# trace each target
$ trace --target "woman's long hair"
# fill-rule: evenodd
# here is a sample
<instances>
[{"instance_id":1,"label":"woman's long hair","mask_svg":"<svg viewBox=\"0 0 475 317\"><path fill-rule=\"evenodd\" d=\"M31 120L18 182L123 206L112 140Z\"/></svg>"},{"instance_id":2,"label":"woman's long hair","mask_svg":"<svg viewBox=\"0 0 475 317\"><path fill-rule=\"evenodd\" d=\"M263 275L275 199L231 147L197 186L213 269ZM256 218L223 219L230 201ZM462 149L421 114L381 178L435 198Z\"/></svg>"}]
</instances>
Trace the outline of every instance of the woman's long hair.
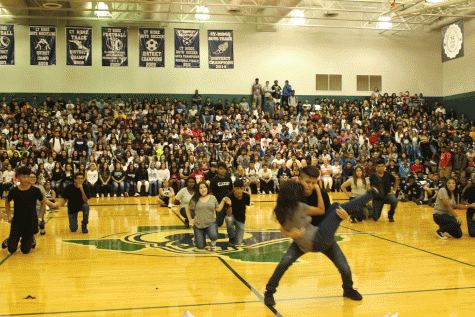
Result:
<instances>
[{"instance_id":1,"label":"woman's long hair","mask_svg":"<svg viewBox=\"0 0 475 317\"><path fill-rule=\"evenodd\" d=\"M192 200L196 202L198 202L199 198L201 197L201 193L200 193L199 189L202 183L203 184L206 186L209 195L209 187L206 181L202 181L196 185L194 194L193 195L191 199Z\"/></svg>"},{"instance_id":2,"label":"woman's long hair","mask_svg":"<svg viewBox=\"0 0 475 317\"><path fill-rule=\"evenodd\" d=\"M299 203L305 201L304 189L303 185L293 180L289 180L282 185L278 195L276 205L274 209L274 213L277 220L283 226L287 220L291 218Z\"/></svg>"},{"instance_id":3,"label":"woman's long hair","mask_svg":"<svg viewBox=\"0 0 475 317\"><path fill-rule=\"evenodd\" d=\"M358 166L356 167L355 168L353 173L353 177L354 185L357 186L357 177L356 172L358 169L361 170L362 174L362 181L365 187L366 187L366 183L365 172L362 167Z\"/></svg>"}]
</instances>

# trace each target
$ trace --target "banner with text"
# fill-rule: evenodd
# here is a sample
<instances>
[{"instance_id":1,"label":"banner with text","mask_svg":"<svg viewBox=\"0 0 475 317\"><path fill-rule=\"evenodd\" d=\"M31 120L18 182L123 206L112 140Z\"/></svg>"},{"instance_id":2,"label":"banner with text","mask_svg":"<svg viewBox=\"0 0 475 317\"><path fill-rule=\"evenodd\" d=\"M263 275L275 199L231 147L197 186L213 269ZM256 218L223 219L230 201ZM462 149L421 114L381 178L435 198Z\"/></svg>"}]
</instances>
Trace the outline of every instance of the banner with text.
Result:
<instances>
[{"instance_id":1,"label":"banner with text","mask_svg":"<svg viewBox=\"0 0 475 317\"><path fill-rule=\"evenodd\" d=\"M56 27L34 26L30 26L30 65L47 66L56 65Z\"/></svg>"},{"instance_id":2,"label":"banner with text","mask_svg":"<svg viewBox=\"0 0 475 317\"><path fill-rule=\"evenodd\" d=\"M233 30L208 30L208 37L209 59L209 69L234 69L233 43Z\"/></svg>"},{"instance_id":3,"label":"banner with text","mask_svg":"<svg viewBox=\"0 0 475 317\"><path fill-rule=\"evenodd\" d=\"M199 38L199 29L175 29L175 68L200 68Z\"/></svg>"},{"instance_id":4,"label":"banner with text","mask_svg":"<svg viewBox=\"0 0 475 317\"><path fill-rule=\"evenodd\" d=\"M102 66L128 66L128 33L126 27L102 27Z\"/></svg>"},{"instance_id":5,"label":"banner with text","mask_svg":"<svg viewBox=\"0 0 475 317\"><path fill-rule=\"evenodd\" d=\"M139 28L139 67L164 67L165 65L164 61L165 29L151 28Z\"/></svg>"},{"instance_id":6,"label":"banner with text","mask_svg":"<svg viewBox=\"0 0 475 317\"><path fill-rule=\"evenodd\" d=\"M67 65L74 66L92 66L92 28L82 27L66 27L66 39Z\"/></svg>"},{"instance_id":7,"label":"banner with text","mask_svg":"<svg viewBox=\"0 0 475 317\"><path fill-rule=\"evenodd\" d=\"M0 65L14 65L14 25L0 25Z\"/></svg>"}]
</instances>

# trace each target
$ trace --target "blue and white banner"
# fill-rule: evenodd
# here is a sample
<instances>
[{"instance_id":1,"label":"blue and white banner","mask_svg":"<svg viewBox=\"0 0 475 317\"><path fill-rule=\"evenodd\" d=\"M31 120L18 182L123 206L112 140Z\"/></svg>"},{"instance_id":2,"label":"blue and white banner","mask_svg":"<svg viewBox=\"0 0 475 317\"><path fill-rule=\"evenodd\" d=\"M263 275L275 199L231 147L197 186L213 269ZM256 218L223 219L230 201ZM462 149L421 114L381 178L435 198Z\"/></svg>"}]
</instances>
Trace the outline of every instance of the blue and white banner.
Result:
<instances>
[{"instance_id":1,"label":"blue and white banner","mask_svg":"<svg viewBox=\"0 0 475 317\"><path fill-rule=\"evenodd\" d=\"M442 62L444 62L459 58L464 56L464 26L463 19L451 24L446 26L441 29L442 35Z\"/></svg>"},{"instance_id":2,"label":"blue and white banner","mask_svg":"<svg viewBox=\"0 0 475 317\"><path fill-rule=\"evenodd\" d=\"M209 69L234 69L233 43L233 30L208 30L208 37L209 59Z\"/></svg>"},{"instance_id":3,"label":"blue and white banner","mask_svg":"<svg viewBox=\"0 0 475 317\"><path fill-rule=\"evenodd\" d=\"M165 29L151 28L139 28L139 67L152 67L152 68L165 66L164 59L165 33Z\"/></svg>"},{"instance_id":4,"label":"blue and white banner","mask_svg":"<svg viewBox=\"0 0 475 317\"><path fill-rule=\"evenodd\" d=\"M38 26L30 26L30 65L47 66L56 65L56 27Z\"/></svg>"},{"instance_id":5,"label":"blue and white banner","mask_svg":"<svg viewBox=\"0 0 475 317\"><path fill-rule=\"evenodd\" d=\"M102 27L102 66L128 66L128 33L126 27Z\"/></svg>"},{"instance_id":6,"label":"blue and white banner","mask_svg":"<svg viewBox=\"0 0 475 317\"><path fill-rule=\"evenodd\" d=\"M66 53L67 65L74 66L92 66L92 28L84 27L66 27Z\"/></svg>"},{"instance_id":7,"label":"blue and white banner","mask_svg":"<svg viewBox=\"0 0 475 317\"><path fill-rule=\"evenodd\" d=\"M15 65L14 56L14 25L0 25L0 65Z\"/></svg>"},{"instance_id":8,"label":"blue and white banner","mask_svg":"<svg viewBox=\"0 0 475 317\"><path fill-rule=\"evenodd\" d=\"M199 29L175 29L175 68L200 68L199 38Z\"/></svg>"}]
</instances>

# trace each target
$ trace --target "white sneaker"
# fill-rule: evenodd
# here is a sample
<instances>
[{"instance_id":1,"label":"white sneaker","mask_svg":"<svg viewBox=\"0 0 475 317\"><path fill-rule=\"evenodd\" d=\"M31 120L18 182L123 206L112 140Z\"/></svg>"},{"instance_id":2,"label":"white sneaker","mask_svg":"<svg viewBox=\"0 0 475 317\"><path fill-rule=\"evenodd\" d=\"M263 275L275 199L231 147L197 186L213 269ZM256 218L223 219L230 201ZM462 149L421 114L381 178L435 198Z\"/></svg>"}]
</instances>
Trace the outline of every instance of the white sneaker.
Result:
<instances>
[{"instance_id":1,"label":"white sneaker","mask_svg":"<svg viewBox=\"0 0 475 317\"><path fill-rule=\"evenodd\" d=\"M123 194L122 192L121 197L124 197L124 193Z\"/></svg>"},{"instance_id":2,"label":"white sneaker","mask_svg":"<svg viewBox=\"0 0 475 317\"><path fill-rule=\"evenodd\" d=\"M441 239L447 239L447 238L444 233L437 231L436 232L436 236L440 238Z\"/></svg>"},{"instance_id":3,"label":"white sneaker","mask_svg":"<svg viewBox=\"0 0 475 317\"><path fill-rule=\"evenodd\" d=\"M96 194L96 198L99 198L99 194L97 192Z\"/></svg>"},{"instance_id":4,"label":"white sneaker","mask_svg":"<svg viewBox=\"0 0 475 317\"><path fill-rule=\"evenodd\" d=\"M182 317L194 317L194 315L193 315L188 311L186 311Z\"/></svg>"},{"instance_id":5,"label":"white sneaker","mask_svg":"<svg viewBox=\"0 0 475 317\"><path fill-rule=\"evenodd\" d=\"M257 192L258 195L261 195L261 191L259 189Z\"/></svg>"},{"instance_id":6,"label":"white sneaker","mask_svg":"<svg viewBox=\"0 0 475 317\"><path fill-rule=\"evenodd\" d=\"M171 208L175 205L171 203L169 203L168 207Z\"/></svg>"},{"instance_id":7,"label":"white sneaker","mask_svg":"<svg viewBox=\"0 0 475 317\"><path fill-rule=\"evenodd\" d=\"M250 201L250 205L254 205L254 201Z\"/></svg>"},{"instance_id":8,"label":"white sneaker","mask_svg":"<svg viewBox=\"0 0 475 317\"><path fill-rule=\"evenodd\" d=\"M108 193L107 197L110 198L110 193Z\"/></svg>"},{"instance_id":9,"label":"white sneaker","mask_svg":"<svg viewBox=\"0 0 475 317\"><path fill-rule=\"evenodd\" d=\"M216 251L216 241L211 241L210 246L210 251Z\"/></svg>"},{"instance_id":10,"label":"white sneaker","mask_svg":"<svg viewBox=\"0 0 475 317\"><path fill-rule=\"evenodd\" d=\"M114 194L113 198L114 196L114 198L117 197L117 194Z\"/></svg>"},{"instance_id":11,"label":"white sneaker","mask_svg":"<svg viewBox=\"0 0 475 317\"><path fill-rule=\"evenodd\" d=\"M105 197L104 194L101 194L101 197L104 198Z\"/></svg>"}]
</instances>

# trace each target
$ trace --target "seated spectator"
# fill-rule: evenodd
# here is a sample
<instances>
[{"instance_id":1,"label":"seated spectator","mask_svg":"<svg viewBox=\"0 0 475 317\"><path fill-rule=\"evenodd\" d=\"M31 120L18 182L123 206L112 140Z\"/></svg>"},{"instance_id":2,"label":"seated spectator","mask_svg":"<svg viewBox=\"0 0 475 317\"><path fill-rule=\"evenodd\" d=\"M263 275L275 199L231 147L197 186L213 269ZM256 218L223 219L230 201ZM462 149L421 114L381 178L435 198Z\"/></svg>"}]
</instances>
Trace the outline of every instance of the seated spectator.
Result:
<instances>
[{"instance_id":1,"label":"seated spectator","mask_svg":"<svg viewBox=\"0 0 475 317\"><path fill-rule=\"evenodd\" d=\"M404 197L404 201L412 201L419 205L422 205L423 195L420 187L418 183L416 183L415 178L412 174L408 179L408 182L403 191Z\"/></svg>"}]
</instances>

